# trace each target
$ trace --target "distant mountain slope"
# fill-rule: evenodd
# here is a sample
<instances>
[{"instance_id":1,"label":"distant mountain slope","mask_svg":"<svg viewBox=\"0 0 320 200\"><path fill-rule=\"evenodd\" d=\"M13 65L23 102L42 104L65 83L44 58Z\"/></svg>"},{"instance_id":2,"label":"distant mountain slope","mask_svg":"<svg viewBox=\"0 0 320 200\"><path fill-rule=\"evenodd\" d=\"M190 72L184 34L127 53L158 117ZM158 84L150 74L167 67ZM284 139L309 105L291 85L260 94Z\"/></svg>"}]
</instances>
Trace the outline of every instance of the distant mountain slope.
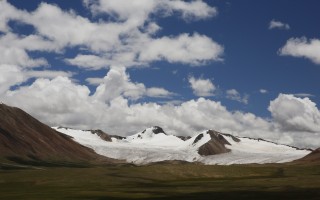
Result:
<instances>
[{"instance_id":1,"label":"distant mountain slope","mask_svg":"<svg viewBox=\"0 0 320 200\"><path fill-rule=\"evenodd\" d=\"M309 154L302 158L296 161L301 162L319 162L320 164L320 148L317 149L313 151Z\"/></svg>"},{"instance_id":2,"label":"distant mountain slope","mask_svg":"<svg viewBox=\"0 0 320 200\"><path fill-rule=\"evenodd\" d=\"M143 131L127 137L111 136L112 142L103 141L98 135L92 133L92 131L86 131L63 128L55 128L56 130L72 137L79 143L91 148L99 154L109 157L119 159L123 159L136 164L145 164L153 162L157 162L173 160L177 160L191 162L201 162L207 164L220 164L224 165L233 164L258 163L274 163L289 162L301 158L310 153L310 151L298 149L284 145L277 144L260 139L256 139L237 137L228 134L224 134L216 131L210 130L197 134L192 137L180 137L166 134L162 128L156 126L143 130Z\"/></svg>"},{"instance_id":3,"label":"distant mountain slope","mask_svg":"<svg viewBox=\"0 0 320 200\"><path fill-rule=\"evenodd\" d=\"M19 108L11 107L4 104L0 104L0 158L5 158L10 160L19 161L55 162L82 162L98 160L103 160L105 163L113 160L105 158L97 154L91 149L81 145L73 140L68 136L59 132L58 132L34 118Z\"/></svg>"}]
</instances>

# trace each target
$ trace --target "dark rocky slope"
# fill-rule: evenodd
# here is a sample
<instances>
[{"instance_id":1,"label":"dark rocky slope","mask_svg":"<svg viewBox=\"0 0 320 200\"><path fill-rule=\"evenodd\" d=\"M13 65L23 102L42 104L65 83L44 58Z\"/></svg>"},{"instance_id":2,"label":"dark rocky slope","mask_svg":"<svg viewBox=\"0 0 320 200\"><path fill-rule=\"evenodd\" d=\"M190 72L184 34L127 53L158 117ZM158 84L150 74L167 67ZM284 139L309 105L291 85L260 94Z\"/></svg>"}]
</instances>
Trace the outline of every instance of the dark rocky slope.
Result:
<instances>
[{"instance_id":1,"label":"dark rocky slope","mask_svg":"<svg viewBox=\"0 0 320 200\"><path fill-rule=\"evenodd\" d=\"M218 154L230 152L231 151L224 146L226 145L230 145L230 143L224 138L224 134L221 133L213 130L209 130L206 132L210 135L211 139L206 143L199 147L198 152L200 155L205 156ZM231 137L234 141L238 142L241 140L231 135L226 135ZM195 143L202 138L198 138L204 135L201 134L195 139L194 143Z\"/></svg>"}]
</instances>

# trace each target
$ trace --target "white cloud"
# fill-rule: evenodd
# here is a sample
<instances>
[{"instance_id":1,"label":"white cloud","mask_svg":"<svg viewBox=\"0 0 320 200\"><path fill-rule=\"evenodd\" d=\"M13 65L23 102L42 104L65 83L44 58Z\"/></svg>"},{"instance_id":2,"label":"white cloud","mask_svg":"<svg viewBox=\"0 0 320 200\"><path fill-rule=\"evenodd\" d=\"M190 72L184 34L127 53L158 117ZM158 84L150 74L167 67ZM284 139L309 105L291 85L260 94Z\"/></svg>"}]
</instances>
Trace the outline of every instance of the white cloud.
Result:
<instances>
[{"instance_id":1,"label":"white cloud","mask_svg":"<svg viewBox=\"0 0 320 200\"><path fill-rule=\"evenodd\" d=\"M58 76L61 76L70 77L74 74L70 72L48 70L36 71L23 68L16 65L14 65L0 64L0 95L4 93L9 90L12 86L17 86L31 78L54 78Z\"/></svg>"},{"instance_id":2,"label":"white cloud","mask_svg":"<svg viewBox=\"0 0 320 200\"><path fill-rule=\"evenodd\" d=\"M217 14L216 8L212 7L201 1L181 2L176 1L142 0L138 1L124 0L112 0L104 1L100 1L85 1L85 4L95 13L103 12L116 17L114 20L106 21L93 22L89 19L78 15L72 10L66 11L55 5L45 3L41 3L37 9L32 12L22 11L15 8L6 1L1 2L1 9L9 9L10 13L4 12L0 18L3 23L3 29L8 30L7 23L10 20L15 20L19 22L31 25L35 28L37 35L18 38L20 46L10 45L13 49L7 54L10 54L9 58L19 57L19 63L15 63L11 62L10 64L18 64L27 63L24 65L34 66L47 64L44 59L32 59L30 62L26 50L37 51L53 51L57 53L62 51L68 47L81 47L86 53L79 52L74 58L63 58L67 63L88 69L95 69L107 68L113 65L122 65L128 67L133 66L148 65L150 62L162 60L194 65L200 65L207 62L220 60L223 53L223 47L205 35L201 35L196 33L192 35L182 34L175 36L158 38L153 34L162 28L156 22L157 17L151 17L150 14L157 14L158 19L161 15L170 16L176 13L181 13L182 18L203 19L213 16ZM166 48L168 44L172 45L170 49Z\"/></svg>"},{"instance_id":3,"label":"white cloud","mask_svg":"<svg viewBox=\"0 0 320 200\"><path fill-rule=\"evenodd\" d=\"M30 86L26 86L22 87L17 90L7 92L6 97L6 101L10 104L16 105L24 109L43 121L52 125L65 124L72 126L81 125L81 123L88 124L93 124L96 119L99 115L95 113L95 109L99 109L99 105L91 100L89 96L90 90L85 86L77 85L73 83L67 77L57 77L51 80L47 79L38 79Z\"/></svg>"},{"instance_id":4,"label":"white cloud","mask_svg":"<svg viewBox=\"0 0 320 200\"><path fill-rule=\"evenodd\" d=\"M215 85L213 84L211 80L207 79L200 79L202 78L197 79L191 76L190 78L189 76L189 82L194 94L197 96L207 97L208 96L213 96L216 89Z\"/></svg>"},{"instance_id":5,"label":"white cloud","mask_svg":"<svg viewBox=\"0 0 320 200\"><path fill-rule=\"evenodd\" d=\"M269 110L271 113L273 118L279 125L281 129L288 131L295 131L316 132L320 133L320 112L316 106L317 105L308 98L299 98L292 95L280 94L276 99L270 102Z\"/></svg>"},{"instance_id":6,"label":"white cloud","mask_svg":"<svg viewBox=\"0 0 320 200\"><path fill-rule=\"evenodd\" d=\"M10 87L20 83L24 81L24 76L20 68L14 65L0 64L0 72L1 70L0 77L0 95L10 89Z\"/></svg>"},{"instance_id":7,"label":"white cloud","mask_svg":"<svg viewBox=\"0 0 320 200\"><path fill-rule=\"evenodd\" d=\"M250 96L246 94L242 96L240 94L237 90L233 89L229 89L231 90L227 90L226 93L226 98L231 99L229 100L233 100L246 104L248 104L249 97Z\"/></svg>"},{"instance_id":8,"label":"white cloud","mask_svg":"<svg viewBox=\"0 0 320 200\"><path fill-rule=\"evenodd\" d=\"M166 60L170 62L179 62L187 64L200 65L208 61L214 60L219 61L223 59L221 57L223 53L223 47L218 44L211 39L206 36L195 33L196 34L190 35L186 34L182 34L177 37L164 37L152 40L146 43L143 49L145 49L140 53L139 60L143 61L148 62L159 60Z\"/></svg>"},{"instance_id":9,"label":"white cloud","mask_svg":"<svg viewBox=\"0 0 320 200\"><path fill-rule=\"evenodd\" d=\"M97 86L103 83L104 82L104 78L100 78L92 77L91 78L87 78L86 81L87 82L91 85Z\"/></svg>"},{"instance_id":10,"label":"white cloud","mask_svg":"<svg viewBox=\"0 0 320 200\"><path fill-rule=\"evenodd\" d=\"M301 38L290 38L286 43L279 51L279 55L284 55L296 57L302 57L306 58L310 60L316 64L320 64L320 40L318 39L312 39L308 40L307 38L303 37Z\"/></svg>"},{"instance_id":11,"label":"white cloud","mask_svg":"<svg viewBox=\"0 0 320 200\"><path fill-rule=\"evenodd\" d=\"M163 88L151 87L153 88L147 88L146 93L147 96L152 97L161 97L165 98L170 97L174 95L174 93L170 92Z\"/></svg>"},{"instance_id":12,"label":"white cloud","mask_svg":"<svg viewBox=\"0 0 320 200\"><path fill-rule=\"evenodd\" d=\"M27 71L25 72L25 76L28 78L54 78L59 76L66 77L72 77L73 75L73 73L72 72L58 71L47 70L44 70L40 71Z\"/></svg>"},{"instance_id":13,"label":"white cloud","mask_svg":"<svg viewBox=\"0 0 320 200\"><path fill-rule=\"evenodd\" d=\"M209 5L202 1L190 1L192 2L178 1L173 0L171 1L167 1L168 7L171 7L172 10L175 11L181 12L183 19L188 20L195 20L204 19L209 17L216 16L218 13L217 9L213 7L207 6Z\"/></svg>"},{"instance_id":14,"label":"white cloud","mask_svg":"<svg viewBox=\"0 0 320 200\"><path fill-rule=\"evenodd\" d=\"M280 21L274 20L274 19L270 21L269 25L269 29L278 29L289 30L290 28L289 24L284 23Z\"/></svg>"},{"instance_id":15,"label":"white cloud","mask_svg":"<svg viewBox=\"0 0 320 200\"><path fill-rule=\"evenodd\" d=\"M1 0L0 3L0 31L4 32L5 33L10 31L11 30L9 26L8 27L8 23L10 20L14 20L22 18L25 14L25 12L17 9L13 6L6 1L8 0Z\"/></svg>"},{"instance_id":16,"label":"white cloud","mask_svg":"<svg viewBox=\"0 0 320 200\"><path fill-rule=\"evenodd\" d=\"M259 91L261 94L265 94L268 93L268 90L264 89L260 89Z\"/></svg>"},{"instance_id":17,"label":"white cloud","mask_svg":"<svg viewBox=\"0 0 320 200\"><path fill-rule=\"evenodd\" d=\"M24 67L36 67L41 66L48 65L46 59L42 58L32 58L28 55L27 51L53 51L52 42L46 41L42 38L36 35L22 36L21 37L11 33L8 33L0 36L0 55L1 57L0 64L4 64L17 65Z\"/></svg>"},{"instance_id":18,"label":"white cloud","mask_svg":"<svg viewBox=\"0 0 320 200\"><path fill-rule=\"evenodd\" d=\"M150 88L146 88L143 83L135 83L130 80L129 74L127 74L124 67L112 67L104 78L103 82L99 84L94 95L94 98L104 102L109 102L114 99L121 96L127 98L131 100L136 100L144 96L157 97L169 97L174 94L162 88L158 88L154 87ZM98 81L102 81L97 79L86 79L94 83Z\"/></svg>"},{"instance_id":19,"label":"white cloud","mask_svg":"<svg viewBox=\"0 0 320 200\"><path fill-rule=\"evenodd\" d=\"M181 13L181 17L186 20L196 20L203 19L217 15L218 12L216 8L210 6L206 3L200 0L187 2L183 1L167 0L141 0L137 1L119 0L83 0L84 4L96 15L100 13L107 13L113 16L118 19L125 20L131 20L140 23L144 22L148 18L150 14L158 14L159 12L163 14L163 16L168 16L172 15L176 12Z\"/></svg>"},{"instance_id":20,"label":"white cloud","mask_svg":"<svg viewBox=\"0 0 320 200\"><path fill-rule=\"evenodd\" d=\"M117 97L122 96L134 100L141 98L144 94L146 90L144 84L140 83L135 83L131 82L129 75L125 72L125 68L123 67L114 67L109 70L108 74L104 77L104 79L103 83L98 86L94 95L95 98L100 100L104 102L108 102Z\"/></svg>"},{"instance_id":21,"label":"white cloud","mask_svg":"<svg viewBox=\"0 0 320 200\"><path fill-rule=\"evenodd\" d=\"M84 55L80 54L75 57L76 58L69 59L65 59L66 62L72 65L77 66L84 68L91 69L98 69L103 68L108 66L109 64L108 60L103 58L99 56L93 55Z\"/></svg>"}]
</instances>

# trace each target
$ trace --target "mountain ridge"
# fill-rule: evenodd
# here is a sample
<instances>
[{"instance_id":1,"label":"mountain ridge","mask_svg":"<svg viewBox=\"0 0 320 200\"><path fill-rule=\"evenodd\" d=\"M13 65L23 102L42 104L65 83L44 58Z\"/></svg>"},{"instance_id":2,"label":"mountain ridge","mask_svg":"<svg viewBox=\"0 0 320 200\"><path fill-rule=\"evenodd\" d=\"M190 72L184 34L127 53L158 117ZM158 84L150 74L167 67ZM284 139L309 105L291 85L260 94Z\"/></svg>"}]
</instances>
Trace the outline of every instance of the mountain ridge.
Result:
<instances>
[{"instance_id":1,"label":"mountain ridge","mask_svg":"<svg viewBox=\"0 0 320 200\"><path fill-rule=\"evenodd\" d=\"M234 164L257 163L289 162L303 157L310 153L309 150L278 144L261 139L253 139L245 137L237 137L230 134L222 133L212 130L210 130L195 134L194 136L187 139L182 138L178 136L166 134L162 127L154 126L127 137L111 136L113 142L104 143L97 137L89 139L92 135L89 131L73 130L70 132L71 129L55 129L73 137L78 142L93 149L100 154L119 159L124 159L128 162L139 164L147 164L153 162L157 162L177 160L189 162L201 162L205 164ZM85 136L87 133L88 137Z\"/></svg>"}]
</instances>

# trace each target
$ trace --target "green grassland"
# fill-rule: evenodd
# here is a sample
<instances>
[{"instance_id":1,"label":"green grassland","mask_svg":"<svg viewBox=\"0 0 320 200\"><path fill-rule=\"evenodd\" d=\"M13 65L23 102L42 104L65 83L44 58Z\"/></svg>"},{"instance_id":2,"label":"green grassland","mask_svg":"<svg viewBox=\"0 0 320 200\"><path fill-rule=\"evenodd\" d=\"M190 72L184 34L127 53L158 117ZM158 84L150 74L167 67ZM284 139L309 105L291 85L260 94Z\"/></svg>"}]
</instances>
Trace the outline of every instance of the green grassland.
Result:
<instances>
[{"instance_id":1,"label":"green grassland","mask_svg":"<svg viewBox=\"0 0 320 200\"><path fill-rule=\"evenodd\" d=\"M294 164L250 165L210 166L189 163L179 164L160 163L144 166L123 165L113 166L108 166L42 167L40 166L29 168L18 167L13 165L0 167L0 199L98 199L134 199L138 198L151 199L271 199L320 199L320 164Z\"/></svg>"}]
</instances>

